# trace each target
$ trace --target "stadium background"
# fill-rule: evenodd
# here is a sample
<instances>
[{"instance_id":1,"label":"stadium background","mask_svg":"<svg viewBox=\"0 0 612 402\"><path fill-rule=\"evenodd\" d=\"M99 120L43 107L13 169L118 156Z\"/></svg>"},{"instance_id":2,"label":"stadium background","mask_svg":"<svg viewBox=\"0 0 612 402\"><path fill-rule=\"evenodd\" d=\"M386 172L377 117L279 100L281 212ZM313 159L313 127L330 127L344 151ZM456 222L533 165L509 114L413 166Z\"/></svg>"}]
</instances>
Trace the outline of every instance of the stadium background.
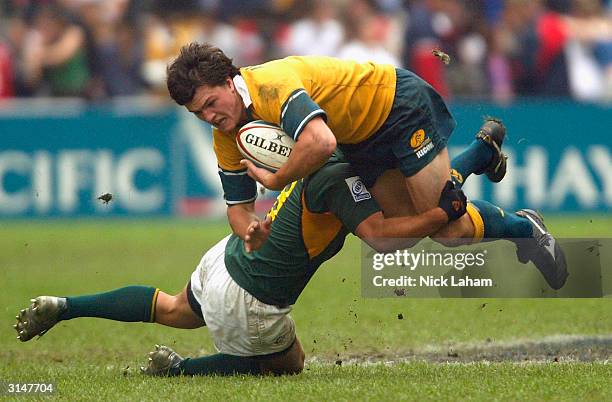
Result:
<instances>
[{"instance_id":1,"label":"stadium background","mask_svg":"<svg viewBox=\"0 0 612 402\"><path fill-rule=\"evenodd\" d=\"M225 49L242 66L289 54L322 54L387 61L418 71L443 94L459 124L450 144L452 153L469 143L485 115L501 117L508 127L509 175L495 187L474 176L464 188L469 196L488 199L510 210L526 206L542 209L553 232L564 237L608 237L612 236L611 126L612 71L610 1L456 0L219 1L213 0L7 0L0 2L0 272L2 319L0 330L0 380L56 381L60 395L70 399L109 400L160 399L160 392L179 398L239 399L286 400L286 395L309 395L312 400L407 399L611 399L610 365L596 363L610 359L612 322L608 300L483 300L362 299L359 286L360 244L353 238L336 258L323 266L292 311L307 354L309 371L296 380L183 380L171 383L139 378L136 368L154 343L167 343L186 356L215 352L206 331L188 331L87 319L62 323L38 341L19 344L11 327L15 312L38 294L74 295L136 284L159 286L170 293L179 292L203 251L229 232L209 132L211 128L171 103L164 87L165 64L189 40L210 40ZM76 37L67 70L40 63L57 56L57 40ZM410 356L427 363L339 369L337 361L391 361ZM448 67L430 53L438 48L452 56ZM265 193L259 206L262 214L275 195ZM96 198L106 192L114 195L108 205ZM484 361L523 363L519 364L469 364ZM457 366L435 365L447 361L469 363Z\"/></svg>"},{"instance_id":2,"label":"stadium background","mask_svg":"<svg viewBox=\"0 0 612 402\"><path fill-rule=\"evenodd\" d=\"M43 1L5 0L0 17L0 127L2 143L0 150L0 217L173 216L223 216L224 208L207 125L193 119L169 101L164 85L165 65L185 42L211 40L227 51L240 66L290 54L320 54L393 63L417 71L444 95L459 124L451 142L451 154L470 142L484 115L502 117L509 129L507 146L510 156L510 174L503 183L493 188L478 178L471 178L465 190L472 198L487 198L511 210L529 205L547 212L607 212L612 204L612 184L606 175L612 168L610 144L612 77L610 2L595 0L521 1L400 0L276 1L245 1L81 0ZM430 52L438 48L452 56L448 67ZM112 193L115 200L105 205L96 198L103 193ZM275 194L267 194L259 199L271 199ZM270 202L261 204L262 212Z\"/></svg>"}]
</instances>

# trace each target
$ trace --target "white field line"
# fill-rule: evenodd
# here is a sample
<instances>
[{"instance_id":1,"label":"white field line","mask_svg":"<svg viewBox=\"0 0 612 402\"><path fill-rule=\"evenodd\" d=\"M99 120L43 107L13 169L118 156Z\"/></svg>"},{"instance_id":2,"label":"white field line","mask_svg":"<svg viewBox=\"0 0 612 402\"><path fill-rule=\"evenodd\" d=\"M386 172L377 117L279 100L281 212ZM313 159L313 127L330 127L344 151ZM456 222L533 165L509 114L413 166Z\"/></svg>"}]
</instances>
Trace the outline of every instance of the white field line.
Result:
<instances>
[{"instance_id":1,"label":"white field line","mask_svg":"<svg viewBox=\"0 0 612 402\"><path fill-rule=\"evenodd\" d=\"M513 362L519 364L546 363L555 362L563 363L572 362L597 362L605 364L612 364L612 335L564 335L560 334L534 339L530 338L501 341L470 343L451 343L443 345L427 345L404 354L398 353L380 352L357 354L348 352L342 353L336 358L314 356L307 359L307 364L336 364L338 360L343 364L384 364L391 365L404 362L416 362L421 361L445 364L487 364L497 362Z\"/></svg>"}]
</instances>

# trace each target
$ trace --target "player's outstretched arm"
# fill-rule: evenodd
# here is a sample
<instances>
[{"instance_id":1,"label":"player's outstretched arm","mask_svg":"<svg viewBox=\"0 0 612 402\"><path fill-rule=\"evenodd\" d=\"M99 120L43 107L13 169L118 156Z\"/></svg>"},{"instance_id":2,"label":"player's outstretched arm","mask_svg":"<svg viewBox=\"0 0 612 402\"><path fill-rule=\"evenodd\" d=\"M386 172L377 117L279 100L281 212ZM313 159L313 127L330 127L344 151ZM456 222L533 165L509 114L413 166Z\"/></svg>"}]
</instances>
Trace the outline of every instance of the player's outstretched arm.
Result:
<instances>
[{"instance_id":1,"label":"player's outstretched arm","mask_svg":"<svg viewBox=\"0 0 612 402\"><path fill-rule=\"evenodd\" d=\"M254 222L258 222L259 218L255 213L254 202L241 204L229 205L227 209L227 214L228 220L233 232L234 233L244 240L249 226Z\"/></svg>"},{"instance_id":2,"label":"player's outstretched arm","mask_svg":"<svg viewBox=\"0 0 612 402\"><path fill-rule=\"evenodd\" d=\"M355 234L378 252L387 252L410 247L414 245L414 239L420 239L426 237L432 229L437 230L445 225L448 221L447 216L441 208L435 208L419 215L390 218L385 218L382 212L377 212L365 220L358 226Z\"/></svg>"},{"instance_id":3,"label":"player's outstretched arm","mask_svg":"<svg viewBox=\"0 0 612 402\"><path fill-rule=\"evenodd\" d=\"M336 148L336 140L334 135L323 119L320 117L315 117L307 123L301 132L295 145L287 161L276 173L272 173L267 170L257 167L252 163L246 160L241 161L241 164L248 169L248 173L250 177L259 182L265 187L272 190L280 190L288 184L294 181L304 177L318 169L325 164Z\"/></svg>"},{"instance_id":4,"label":"player's outstretched arm","mask_svg":"<svg viewBox=\"0 0 612 402\"><path fill-rule=\"evenodd\" d=\"M419 215L387 218L380 211L363 220L357 227L354 233L376 250L382 252L392 251L401 248L411 247L414 243L414 239L421 239L438 230L448 223L461 217L466 211L467 199L461 190L455 188L452 182L448 181L441 193L438 207L434 208Z\"/></svg>"}]
</instances>

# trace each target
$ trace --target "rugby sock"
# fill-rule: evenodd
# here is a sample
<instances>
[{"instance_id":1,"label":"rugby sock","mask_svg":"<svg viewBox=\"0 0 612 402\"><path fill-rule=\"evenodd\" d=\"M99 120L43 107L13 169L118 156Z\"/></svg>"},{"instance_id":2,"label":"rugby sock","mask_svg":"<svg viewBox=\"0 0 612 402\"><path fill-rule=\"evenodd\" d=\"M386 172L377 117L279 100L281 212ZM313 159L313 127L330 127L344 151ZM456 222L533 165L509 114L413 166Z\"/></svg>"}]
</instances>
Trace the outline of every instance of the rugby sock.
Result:
<instances>
[{"instance_id":1,"label":"rugby sock","mask_svg":"<svg viewBox=\"0 0 612 402\"><path fill-rule=\"evenodd\" d=\"M73 297L67 297L67 309L59 317L60 320L67 320L79 317L94 317L110 319L115 321L136 322L140 321L147 322L154 322L154 318L155 306L159 290L153 287L139 286L130 286L103 293Z\"/></svg>"},{"instance_id":2,"label":"rugby sock","mask_svg":"<svg viewBox=\"0 0 612 402\"><path fill-rule=\"evenodd\" d=\"M218 354L196 358L187 358L180 363L179 367L171 372L172 375L222 375L245 374L250 374L254 375L261 374L260 362L257 358L228 355L229 354L218 353Z\"/></svg>"},{"instance_id":3,"label":"rugby sock","mask_svg":"<svg viewBox=\"0 0 612 402\"><path fill-rule=\"evenodd\" d=\"M470 174L482 171L489 165L494 155L493 149L481 139L476 139L462 152L451 161L451 177L457 188L461 188L463 184Z\"/></svg>"},{"instance_id":4,"label":"rugby sock","mask_svg":"<svg viewBox=\"0 0 612 402\"><path fill-rule=\"evenodd\" d=\"M475 227L475 232L474 239L479 242L483 238L494 239L505 238L503 239L522 238L528 238L532 237L532 226L528 219L518 216L513 213L507 213L502 209L486 201L480 200L471 200L468 206L468 213Z\"/></svg>"}]
</instances>

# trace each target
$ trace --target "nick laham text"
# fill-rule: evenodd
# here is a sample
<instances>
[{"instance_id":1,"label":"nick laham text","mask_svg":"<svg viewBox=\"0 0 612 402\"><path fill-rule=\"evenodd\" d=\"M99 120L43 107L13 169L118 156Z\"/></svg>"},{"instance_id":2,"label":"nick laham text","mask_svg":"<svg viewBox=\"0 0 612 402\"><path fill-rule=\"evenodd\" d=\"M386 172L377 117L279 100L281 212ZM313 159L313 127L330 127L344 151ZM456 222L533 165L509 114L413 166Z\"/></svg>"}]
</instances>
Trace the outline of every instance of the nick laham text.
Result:
<instances>
[{"instance_id":1,"label":"nick laham text","mask_svg":"<svg viewBox=\"0 0 612 402\"><path fill-rule=\"evenodd\" d=\"M467 275L463 277L448 276L448 277L428 275L422 275L415 277L403 276L397 277L395 278L384 278L381 276L373 276L373 285L377 287L493 287L493 280L489 278L472 278Z\"/></svg>"}]
</instances>

